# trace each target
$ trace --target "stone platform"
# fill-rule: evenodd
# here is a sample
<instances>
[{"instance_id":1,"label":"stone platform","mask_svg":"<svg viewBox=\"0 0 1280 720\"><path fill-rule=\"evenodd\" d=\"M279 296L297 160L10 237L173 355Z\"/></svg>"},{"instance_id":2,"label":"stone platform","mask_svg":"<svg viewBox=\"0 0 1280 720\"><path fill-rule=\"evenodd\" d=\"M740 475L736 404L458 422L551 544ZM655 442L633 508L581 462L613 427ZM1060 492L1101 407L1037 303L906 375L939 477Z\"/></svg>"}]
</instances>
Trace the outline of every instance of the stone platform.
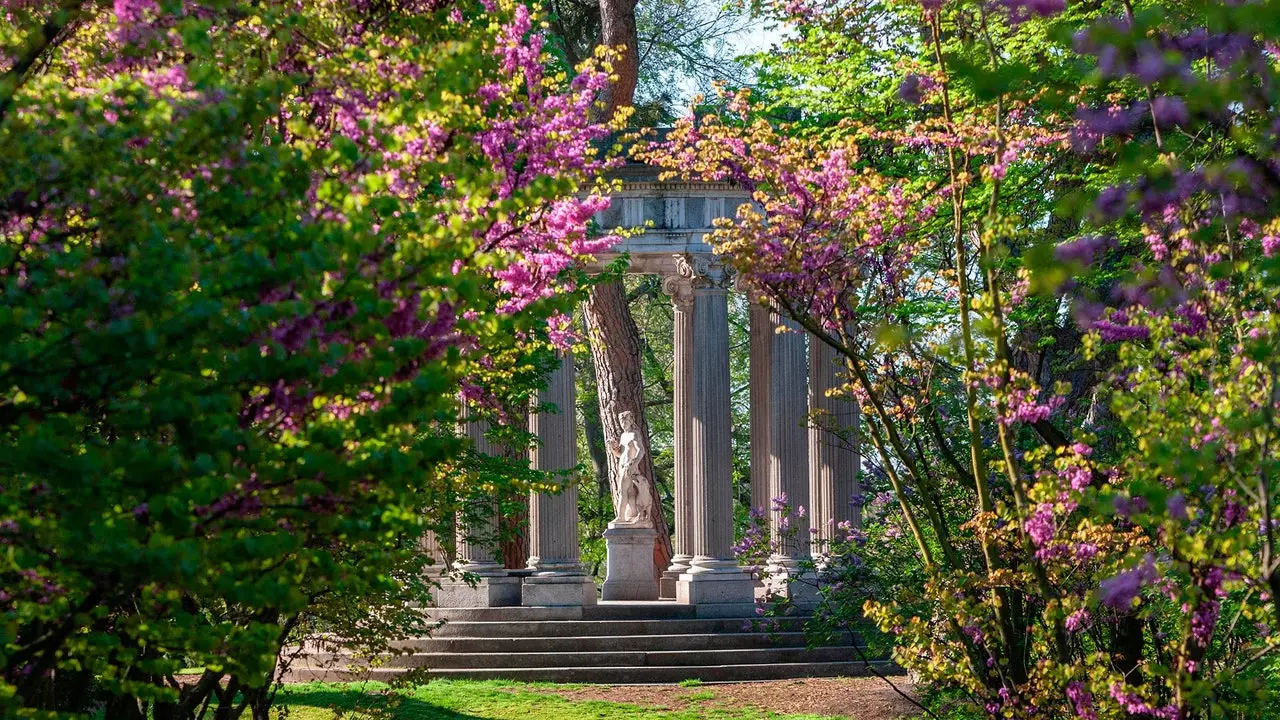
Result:
<instances>
[{"instance_id":1,"label":"stone platform","mask_svg":"<svg viewBox=\"0 0 1280 720\"><path fill-rule=\"evenodd\" d=\"M444 622L430 637L395 644L404 653L380 658L380 664L369 668L353 668L345 655L316 648L294 662L288 681L389 679L416 668L426 668L431 677L618 684L671 683L694 679L706 682L731 682L809 677L853 676L896 671L887 660L864 661L860 649L851 645L807 648L803 631L804 617L780 618L771 628L755 627L751 618L698 618L693 607L667 602L603 602L591 608L537 607L430 609L429 615Z\"/></svg>"}]
</instances>

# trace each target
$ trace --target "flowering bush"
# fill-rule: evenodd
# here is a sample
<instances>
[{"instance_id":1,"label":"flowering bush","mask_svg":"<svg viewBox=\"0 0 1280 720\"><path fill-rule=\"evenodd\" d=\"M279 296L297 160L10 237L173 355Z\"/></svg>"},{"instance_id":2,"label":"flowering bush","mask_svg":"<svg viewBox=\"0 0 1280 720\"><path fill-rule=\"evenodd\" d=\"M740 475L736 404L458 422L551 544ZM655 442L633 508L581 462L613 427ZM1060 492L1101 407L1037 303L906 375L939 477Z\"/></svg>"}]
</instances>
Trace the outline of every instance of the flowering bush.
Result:
<instances>
[{"instance_id":1,"label":"flowering bush","mask_svg":"<svg viewBox=\"0 0 1280 720\"><path fill-rule=\"evenodd\" d=\"M1244 711L1267 700L1262 664L1274 656L1280 599L1274 541L1275 290L1277 133L1275 3L862 2L787 4L773 10L799 24L797 39L767 67L782 78L771 98L801 109L799 122L781 126L745 93L731 95L722 113L687 119L645 155L674 173L737 181L755 198L712 238L759 293L845 357L849 392L863 407L866 455L878 460L924 573L909 593L846 598L898 639L894 657L929 683L958 693L978 712L1000 717L1183 718Z\"/></svg>"},{"instance_id":2,"label":"flowering bush","mask_svg":"<svg viewBox=\"0 0 1280 720\"><path fill-rule=\"evenodd\" d=\"M587 220L607 202L586 180L604 166L594 147L610 130L590 112L608 77L595 65L571 78L546 74L537 18L516 3L433 0L267 3L118 0L98 2L6 2L0 24L0 638L0 714L33 715L37 709L79 712L101 700L109 717L237 716L249 708L264 717L282 646L310 628L338 631L373 649L421 628L409 601L425 601L429 588L417 542L427 529L450 533L457 497L490 496L512 482L508 470L468 453L454 432L460 397L492 411L526 400L552 347L566 342L565 304L578 285L577 262L610 240L588 238ZM203 669L189 684L174 681L184 666Z\"/></svg>"}]
</instances>

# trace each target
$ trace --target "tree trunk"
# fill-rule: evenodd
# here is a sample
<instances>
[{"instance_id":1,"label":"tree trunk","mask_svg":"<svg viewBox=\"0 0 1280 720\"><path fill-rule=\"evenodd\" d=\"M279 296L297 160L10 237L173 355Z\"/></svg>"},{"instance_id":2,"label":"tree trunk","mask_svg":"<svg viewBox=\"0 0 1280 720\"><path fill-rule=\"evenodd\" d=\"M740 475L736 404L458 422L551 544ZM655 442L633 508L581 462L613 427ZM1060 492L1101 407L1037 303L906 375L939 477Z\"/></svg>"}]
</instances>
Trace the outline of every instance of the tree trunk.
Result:
<instances>
[{"instance_id":1,"label":"tree trunk","mask_svg":"<svg viewBox=\"0 0 1280 720\"><path fill-rule=\"evenodd\" d=\"M654 559L656 578L669 565L672 554L671 539L663 511L652 460L650 437L645 408L641 362L642 348L638 329L631 315L621 280L615 279L593 286L583 307L589 330L593 362L595 366L601 420L607 447L619 442L622 432L618 415L629 410L635 419L646 450L641 471L651 482L656 532ZM636 0L600 0L602 43L619 51L620 55L613 64L615 79L608 92L608 114L613 115L618 109L632 106L638 81L639 54L635 12ZM611 455L608 459L610 484L613 496L618 497L618 469L615 460Z\"/></svg>"},{"instance_id":2,"label":"tree trunk","mask_svg":"<svg viewBox=\"0 0 1280 720\"><path fill-rule=\"evenodd\" d=\"M638 431L646 447L640 472L650 480L653 503L657 536L654 549L655 572L659 574L669 566L672 555L670 533L664 516L650 449L649 434L643 391L641 336L629 310L621 280L613 279L592 287L584 307L596 373L601 422L608 445L619 442L622 432L619 414L629 410L637 422ZM609 480L613 497L619 497L617 460L611 454L608 458Z\"/></svg>"},{"instance_id":3,"label":"tree trunk","mask_svg":"<svg viewBox=\"0 0 1280 720\"><path fill-rule=\"evenodd\" d=\"M635 9L637 0L599 0L601 19L602 44L620 51L620 55L612 65L616 79L607 92L609 116L620 108L633 106L638 79L639 56Z\"/></svg>"},{"instance_id":4,"label":"tree trunk","mask_svg":"<svg viewBox=\"0 0 1280 720\"><path fill-rule=\"evenodd\" d=\"M503 506L507 508L499 520L500 553L503 566L508 569L525 570L529 554L528 492L516 492L503 498ZM528 451L524 448L515 449L503 447L503 455L516 463L524 462Z\"/></svg>"}]
</instances>

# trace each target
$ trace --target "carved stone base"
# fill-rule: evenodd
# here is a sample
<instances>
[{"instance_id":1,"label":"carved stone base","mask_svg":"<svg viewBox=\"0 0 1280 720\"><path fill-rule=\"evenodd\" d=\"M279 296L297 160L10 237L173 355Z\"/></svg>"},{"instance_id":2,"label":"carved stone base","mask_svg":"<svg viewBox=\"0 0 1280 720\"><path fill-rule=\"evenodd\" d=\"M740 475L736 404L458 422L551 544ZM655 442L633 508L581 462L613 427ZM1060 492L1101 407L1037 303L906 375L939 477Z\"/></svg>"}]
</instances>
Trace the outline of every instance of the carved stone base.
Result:
<instances>
[{"instance_id":1,"label":"carved stone base","mask_svg":"<svg viewBox=\"0 0 1280 720\"><path fill-rule=\"evenodd\" d=\"M593 606L597 603L596 587L591 578L581 575L534 575L524 579L522 587L522 606L533 607Z\"/></svg>"},{"instance_id":2,"label":"carved stone base","mask_svg":"<svg viewBox=\"0 0 1280 720\"><path fill-rule=\"evenodd\" d=\"M702 618L752 617L756 614L754 598L755 580L744 572L725 572L686 573L681 575L677 584L677 603L695 606L696 616Z\"/></svg>"},{"instance_id":3,"label":"carved stone base","mask_svg":"<svg viewBox=\"0 0 1280 720\"><path fill-rule=\"evenodd\" d=\"M656 600L658 596L658 584L655 578L653 559L653 549L656 532L653 528L628 526L611 523L603 536L606 542L607 554L607 575L602 590L602 600Z\"/></svg>"},{"instance_id":4,"label":"carved stone base","mask_svg":"<svg viewBox=\"0 0 1280 720\"><path fill-rule=\"evenodd\" d=\"M794 569L782 567L770 567L764 582L766 597L771 596L787 598L800 608L806 610L813 610L819 603L821 598L817 586L817 575L812 572L800 572Z\"/></svg>"},{"instance_id":5,"label":"carved stone base","mask_svg":"<svg viewBox=\"0 0 1280 720\"><path fill-rule=\"evenodd\" d=\"M659 599L670 600L675 600L677 593L677 587L680 571L666 570L659 580Z\"/></svg>"},{"instance_id":6,"label":"carved stone base","mask_svg":"<svg viewBox=\"0 0 1280 720\"><path fill-rule=\"evenodd\" d=\"M477 579L474 587L461 580L449 580L442 582L436 593L436 606L442 608L472 608L517 606L521 604L521 579L517 577L493 576L484 576Z\"/></svg>"}]
</instances>

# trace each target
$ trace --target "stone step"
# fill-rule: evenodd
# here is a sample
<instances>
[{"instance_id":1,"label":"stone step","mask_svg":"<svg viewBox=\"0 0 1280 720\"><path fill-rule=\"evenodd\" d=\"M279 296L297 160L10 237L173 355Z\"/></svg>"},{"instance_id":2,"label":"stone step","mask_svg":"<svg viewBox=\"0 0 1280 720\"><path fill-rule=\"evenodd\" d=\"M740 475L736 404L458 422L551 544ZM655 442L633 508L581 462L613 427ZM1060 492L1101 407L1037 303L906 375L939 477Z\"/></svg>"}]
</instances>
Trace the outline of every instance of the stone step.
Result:
<instances>
[{"instance_id":1,"label":"stone step","mask_svg":"<svg viewBox=\"0 0 1280 720\"><path fill-rule=\"evenodd\" d=\"M689 605L683 605L662 601L649 602L636 601L623 603L602 602L595 606L585 607L499 607L477 608L428 608L421 611L432 621L503 622L573 620L636 620L691 619L696 617L696 607Z\"/></svg>"},{"instance_id":2,"label":"stone step","mask_svg":"<svg viewBox=\"0 0 1280 720\"><path fill-rule=\"evenodd\" d=\"M566 620L487 622L459 621L445 623L430 633L437 638L470 637L501 638L541 637L602 636L745 633L759 632L752 619L744 618L722 619L597 620ZM793 632L802 630L805 617L778 618L776 623L770 622L780 632Z\"/></svg>"},{"instance_id":3,"label":"stone step","mask_svg":"<svg viewBox=\"0 0 1280 720\"><path fill-rule=\"evenodd\" d=\"M424 652L485 653L635 651L678 650L702 650L781 647L804 647L807 641L803 632L787 632L771 634L739 632L737 633L607 636L521 637L438 637L414 639L392 643L393 648Z\"/></svg>"},{"instance_id":4,"label":"stone step","mask_svg":"<svg viewBox=\"0 0 1280 720\"><path fill-rule=\"evenodd\" d=\"M420 653L385 657L380 667L397 668L413 668L424 667L432 670L508 668L609 667L642 667L775 664L780 663L816 663L854 661L860 657L853 647L824 647L820 648L788 647L689 651L683 650L639 651L484 653ZM339 662L340 658L316 658L322 663L330 661Z\"/></svg>"},{"instance_id":5,"label":"stone step","mask_svg":"<svg viewBox=\"0 0 1280 720\"><path fill-rule=\"evenodd\" d=\"M665 684L691 680L706 682L737 682L814 677L850 677L872 674L872 668L883 674L901 674L901 670L889 661L853 662L812 662L752 664L668 666L579 667L454 669L430 670L430 677L437 678L482 680L495 679L534 682L566 682L608 684ZM286 679L290 682L324 681L391 680L406 671L401 668L383 668L362 671L330 670L297 664Z\"/></svg>"}]
</instances>

